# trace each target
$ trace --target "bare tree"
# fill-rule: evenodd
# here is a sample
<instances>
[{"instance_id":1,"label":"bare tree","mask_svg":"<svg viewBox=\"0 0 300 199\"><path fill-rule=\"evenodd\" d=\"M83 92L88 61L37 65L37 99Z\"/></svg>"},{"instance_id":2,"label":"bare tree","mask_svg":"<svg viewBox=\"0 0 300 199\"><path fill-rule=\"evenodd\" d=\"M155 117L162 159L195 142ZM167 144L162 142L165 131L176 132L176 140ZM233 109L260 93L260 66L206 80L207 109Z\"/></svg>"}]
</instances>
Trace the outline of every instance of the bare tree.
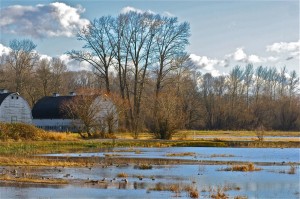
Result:
<instances>
[{"instance_id":1,"label":"bare tree","mask_svg":"<svg viewBox=\"0 0 300 199\"><path fill-rule=\"evenodd\" d=\"M158 31L154 39L155 41L155 49L157 52L157 59L158 65L155 69L156 79L156 86L155 90L156 95L158 95L163 85L162 84L168 73L174 70L183 65L174 64L173 62L180 57L185 57L185 47L189 44L188 39L190 35L190 27L187 22L179 23L176 17L158 17Z\"/></svg>"},{"instance_id":2,"label":"bare tree","mask_svg":"<svg viewBox=\"0 0 300 199\"><path fill-rule=\"evenodd\" d=\"M46 96L50 94L50 82L53 80L51 70L51 66L50 62L46 59L42 59L37 65L36 72L35 70L35 75L40 84L42 88L42 92L43 96Z\"/></svg>"},{"instance_id":3,"label":"bare tree","mask_svg":"<svg viewBox=\"0 0 300 199\"><path fill-rule=\"evenodd\" d=\"M36 46L32 41L27 39L21 40L15 40L17 39L10 41L9 46L11 49L10 53L6 57L6 62L11 69L13 69L15 78L14 88L16 92L22 92L24 86L25 80L27 76L31 71L34 65L38 59L38 54L34 51L36 47Z\"/></svg>"},{"instance_id":4,"label":"bare tree","mask_svg":"<svg viewBox=\"0 0 300 199\"><path fill-rule=\"evenodd\" d=\"M87 26L80 31L77 36L77 39L85 42L84 48L89 51L79 51L73 50L67 53L74 59L81 61L85 61L92 65L94 71L97 75L105 80L106 93L109 93L110 91L109 70L113 60L114 52L114 46L112 46L110 41L111 37L110 35L113 28L114 19L108 15L107 17L103 17L96 19Z\"/></svg>"},{"instance_id":5,"label":"bare tree","mask_svg":"<svg viewBox=\"0 0 300 199\"><path fill-rule=\"evenodd\" d=\"M249 107L249 93L250 89L253 79L254 69L253 71L253 66L252 64L248 64L245 68L243 76L244 82L245 80L246 94L246 99L247 107Z\"/></svg>"},{"instance_id":6,"label":"bare tree","mask_svg":"<svg viewBox=\"0 0 300 199\"><path fill-rule=\"evenodd\" d=\"M100 128L99 113L101 111L101 107L99 103L94 99L96 99L96 95L77 95L71 100L65 101L62 105L61 109L66 115L72 119L73 119L74 125L79 131L79 135L80 133L81 137L85 138L84 132L85 133L86 132L88 137L92 137L94 132Z\"/></svg>"},{"instance_id":7,"label":"bare tree","mask_svg":"<svg viewBox=\"0 0 300 199\"><path fill-rule=\"evenodd\" d=\"M63 88L64 88L62 84L63 84L64 77L66 70L67 72L67 67L61 59L57 58L52 58L51 62L52 78L53 78L52 81L53 91L56 92L61 93Z\"/></svg>"},{"instance_id":8,"label":"bare tree","mask_svg":"<svg viewBox=\"0 0 300 199\"><path fill-rule=\"evenodd\" d=\"M132 65L131 71L133 78L132 89L127 86L127 97L129 101L130 109L130 126L135 138L138 138L138 133L140 129L141 125L141 109L142 97L144 89L147 71L151 63L151 58L153 58L153 44L155 35L157 31L157 16L149 13L145 13L141 14L135 12L131 12L126 14L128 19L126 22L126 30L124 33L125 42L130 44L128 49L130 58ZM132 102L129 96L132 91Z\"/></svg>"}]
</instances>

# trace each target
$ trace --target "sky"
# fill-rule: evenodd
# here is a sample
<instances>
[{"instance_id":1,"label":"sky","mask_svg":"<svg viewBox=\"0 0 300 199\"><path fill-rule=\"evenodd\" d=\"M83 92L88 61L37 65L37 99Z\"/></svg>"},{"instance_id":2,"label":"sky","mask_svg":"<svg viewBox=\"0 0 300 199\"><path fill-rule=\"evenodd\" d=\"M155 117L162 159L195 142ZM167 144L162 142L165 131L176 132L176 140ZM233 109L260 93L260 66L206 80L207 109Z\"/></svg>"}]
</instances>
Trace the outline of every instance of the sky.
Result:
<instances>
[{"instance_id":1,"label":"sky","mask_svg":"<svg viewBox=\"0 0 300 199\"><path fill-rule=\"evenodd\" d=\"M299 52L300 43L299 36L299 0L274 1L266 0L216 0L166 0L162 1L154 0L149 1L145 0L126 1L122 0L97 0L41 1L30 0L26 1L0 0L0 56L9 52L9 42L13 39L31 39L37 46L37 50L41 57L59 57L64 60L70 70L89 69L88 64L75 62L69 59L65 54L69 49L81 50L83 42L76 40L76 32L88 24L90 20L108 15L115 16L123 12L134 11L143 12L150 11L162 15L178 17L179 22L190 22L191 31L190 44L187 49L191 59L202 73L210 73L214 76L226 74L236 65L244 66L250 63L256 67L261 65L280 69L285 66L288 71L296 70L297 74L300 75Z\"/></svg>"}]
</instances>

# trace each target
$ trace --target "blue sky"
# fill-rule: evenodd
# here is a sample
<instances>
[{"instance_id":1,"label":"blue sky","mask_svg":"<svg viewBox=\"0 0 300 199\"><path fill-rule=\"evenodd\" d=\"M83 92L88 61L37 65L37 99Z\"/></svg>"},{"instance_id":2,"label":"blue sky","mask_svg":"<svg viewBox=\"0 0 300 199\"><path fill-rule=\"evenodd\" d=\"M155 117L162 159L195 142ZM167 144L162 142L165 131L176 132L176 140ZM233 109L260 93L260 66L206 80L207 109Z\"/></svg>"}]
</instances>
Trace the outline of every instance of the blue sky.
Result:
<instances>
[{"instance_id":1,"label":"blue sky","mask_svg":"<svg viewBox=\"0 0 300 199\"><path fill-rule=\"evenodd\" d=\"M82 43L76 40L75 34L77 29L87 24L89 20L106 15L114 16L129 9L141 11L151 11L159 14L177 16L180 22L189 21L191 28L190 44L186 51L191 54L191 58L203 73L210 72L214 75L226 73L237 64L243 66L250 62L257 66L262 65L280 68L286 66L289 71L294 70L299 74L299 4L299 0L285 1L260 1L256 0L224 1L203 1L199 0L183 1L174 1L170 0L160 1L154 0L150 1L142 0L130 1L110 0L58 1L24 1L2 0L0 4L1 9L0 26L1 35L0 42L0 54L4 52L10 40L16 38L31 38L37 45L37 51L43 55L60 57L68 63L71 70L79 67L62 55L68 50L81 48ZM86 68L83 63L80 68Z\"/></svg>"}]
</instances>

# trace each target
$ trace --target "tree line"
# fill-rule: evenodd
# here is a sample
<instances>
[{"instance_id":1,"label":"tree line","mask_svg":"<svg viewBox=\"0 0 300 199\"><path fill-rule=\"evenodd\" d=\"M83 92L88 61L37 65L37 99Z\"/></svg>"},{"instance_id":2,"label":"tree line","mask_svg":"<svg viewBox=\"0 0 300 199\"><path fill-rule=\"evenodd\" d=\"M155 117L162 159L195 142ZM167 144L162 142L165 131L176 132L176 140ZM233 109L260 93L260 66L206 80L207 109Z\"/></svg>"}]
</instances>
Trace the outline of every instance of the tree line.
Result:
<instances>
[{"instance_id":1,"label":"tree line","mask_svg":"<svg viewBox=\"0 0 300 199\"><path fill-rule=\"evenodd\" d=\"M131 131L136 139L140 131L149 131L155 134L157 138L170 139L177 129L221 129L225 130L234 129L255 129L261 127L277 130L300 130L299 78L294 70L290 72L284 67L279 70L275 68L262 66L255 68L250 63L244 67L236 66L226 75L214 77L210 74L201 74L193 64L185 50L189 43L190 27L187 22L180 23L176 17L168 17L146 12L142 13L130 12L116 17L104 16L94 20L86 27L79 31L77 39L84 43L83 50L71 50L67 53L73 60L89 62L92 66L92 71L68 71L66 65L59 58L54 58L50 61L46 59L39 59L35 50L36 45L31 40L14 40L10 42L11 51L9 55L2 56L0 68L0 86L21 93L30 102L31 106L41 97L55 92L66 93L80 89L96 89L106 93L118 107L120 129Z\"/></svg>"}]
</instances>

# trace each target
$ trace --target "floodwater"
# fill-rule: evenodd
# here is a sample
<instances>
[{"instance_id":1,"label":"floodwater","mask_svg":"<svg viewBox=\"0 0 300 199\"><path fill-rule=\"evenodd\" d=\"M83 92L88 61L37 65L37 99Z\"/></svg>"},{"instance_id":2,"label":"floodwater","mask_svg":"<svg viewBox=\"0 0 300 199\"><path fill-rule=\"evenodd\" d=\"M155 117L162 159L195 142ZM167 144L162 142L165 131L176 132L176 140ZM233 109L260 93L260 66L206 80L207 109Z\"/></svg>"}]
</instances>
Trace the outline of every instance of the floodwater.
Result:
<instances>
[{"instance_id":1,"label":"floodwater","mask_svg":"<svg viewBox=\"0 0 300 199\"><path fill-rule=\"evenodd\" d=\"M271 163L276 162L299 162L300 157L299 156L300 148L234 148L210 147L170 147L168 148L142 148L122 149L118 148L114 149L110 152L88 153L78 153L56 154L51 154L48 156L58 156L79 157L77 156L86 157L103 157L109 155L114 156L118 156L132 158L154 158L177 159L188 159L192 160L205 161L209 160L214 161L234 161L257 162L267 162ZM180 156L181 153L193 153L189 156Z\"/></svg>"},{"instance_id":2,"label":"floodwater","mask_svg":"<svg viewBox=\"0 0 300 199\"><path fill-rule=\"evenodd\" d=\"M105 167L81 168L54 168L50 167L42 168L33 168L27 171L44 177L68 179L71 183L68 185L55 186L45 185L10 183L0 182L0 198L36 198L40 199L57 198L155 198L189 198L188 192L184 191L177 193L170 191L159 191L151 190L159 184L177 184L183 187L190 186L198 190L200 198L210 198L210 196L218 187L222 188L227 187L226 194L231 198L238 196L247 196L247 198L299 198L300 177L299 160L299 149L293 148L278 149L270 148L218 148L196 147L173 147L171 148L118 148L114 149L109 152L89 153L57 154L51 154L51 156L86 157L100 156L101 157L109 154L118 155L122 157L149 158L162 158L187 159L199 161L214 161L218 160L251 162L256 162L261 171L248 172L224 171L228 166L223 164L217 165L194 164L162 165L153 165L152 169L141 170L136 168L134 164L114 165ZM288 162L292 162L296 165L296 174L288 174L291 167ZM124 178L116 177L120 173L126 173L128 182L124 183ZM104 182L99 184L86 183L92 180L99 180ZM189 156L176 156L185 153ZM270 163L261 165L257 163L265 163ZM282 164L271 164L274 162Z\"/></svg>"}]
</instances>

